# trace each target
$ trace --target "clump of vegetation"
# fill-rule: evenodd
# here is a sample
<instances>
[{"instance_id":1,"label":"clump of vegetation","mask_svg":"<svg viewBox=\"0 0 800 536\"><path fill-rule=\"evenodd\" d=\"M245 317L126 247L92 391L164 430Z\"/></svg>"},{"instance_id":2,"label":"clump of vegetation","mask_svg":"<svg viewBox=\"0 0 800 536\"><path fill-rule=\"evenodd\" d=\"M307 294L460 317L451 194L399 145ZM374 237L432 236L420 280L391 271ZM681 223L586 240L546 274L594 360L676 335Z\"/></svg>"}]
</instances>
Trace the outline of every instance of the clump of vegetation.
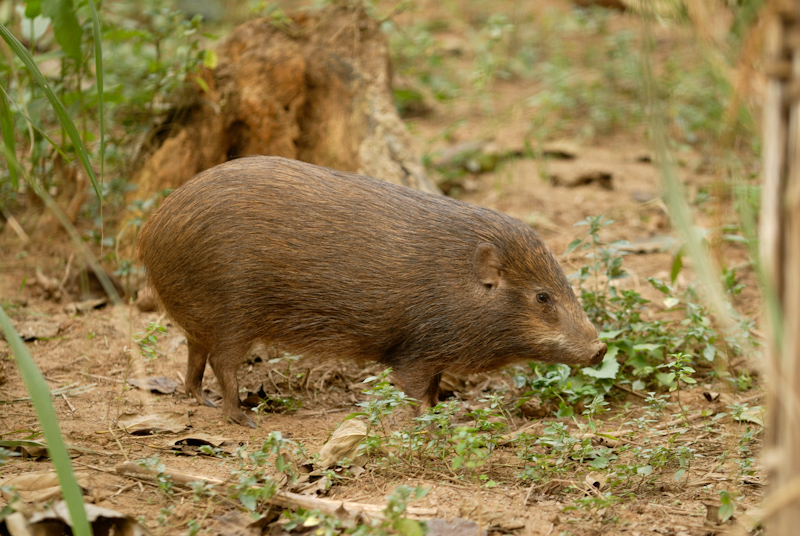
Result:
<instances>
[{"instance_id":1,"label":"clump of vegetation","mask_svg":"<svg viewBox=\"0 0 800 536\"><path fill-rule=\"evenodd\" d=\"M187 17L182 11L149 0L132 10L126 5L104 5L99 17L92 2L64 3L64 12L52 12L57 2L31 2L23 9L9 10L10 19L1 21L5 29L3 37L14 53L0 55L0 121L6 165L0 167L0 212L18 207L28 189L41 195L68 190L71 186L63 170L73 159L81 162L93 185L78 215L94 223L94 228L86 231L87 238L108 249L103 259L117 264L118 275L127 276L132 270L130 258L120 258L115 248L116 237L105 235L103 207L112 208L105 214L114 214L134 186L128 182L131 146L140 143L143 134L187 104L181 101L182 88L187 84L205 85L199 74L202 67L215 67L216 54L204 46L215 37L202 30L202 16ZM35 66L52 57L56 68L44 74ZM13 45L15 38L8 28L14 28L26 43ZM54 44L46 31L53 28ZM17 161L17 154L25 154L25 160ZM106 166L111 180L104 180Z\"/></svg>"},{"instance_id":2,"label":"clump of vegetation","mask_svg":"<svg viewBox=\"0 0 800 536\"><path fill-rule=\"evenodd\" d=\"M163 326L155 322L150 322L145 332L139 332L134 335L134 340L139 347L141 356L148 360L154 360L158 358L159 353L157 348L158 342L158 333L166 333L166 328Z\"/></svg>"},{"instance_id":3,"label":"clump of vegetation","mask_svg":"<svg viewBox=\"0 0 800 536\"><path fill-rule=\"evenodd\" d=\"M608 341L608 353L599 368L582 368L582 377L601 392L607 392L614 383L622 381L639 390L657 385L673 388L677 372L664 370L671 355L680 362L683 368L694 362L711 366L720 361L726 362L744 350L730 338L720 333L707 309L700 301L697 288L690 284L682 291L676 290L675 283L682 267L682 252L676 254L669 284L654 278L647 278L652 287L664 295L662 306L656 306L634 289L620 289L613 283L627 276L623 266L624 253L619 248L623 242L618 241L607 243L600 238L600 230L614 222L602 216L588 218L575 225L588 227L586 235L572 242L566 252L584 251L588 261L575 275L581 300L588 315L601 330L601 338ZM732 278L728 287L740 291L742 287ZM648 310L658 320L645 320L643 313ZM743 320L743 332L749 334L750 320ZM754 339L748 335L749 341L755 345Z\"/></svg>"},{"instance_id":4,"label":"clump of vegetation","mask_svg":"<svg viewBox=\"0 0 800 536\"><path fill-rule=\"evenodd\" d=\"M644 447L636 442L627 443L624 436L661 419L666 408L675 404L652 392L644 417L623 423L628 432L601 433L602 422L597 418L609 409L604 396L597 396L587 404L581 416L570 414L568 421L547 421L540 433L511 433L515 409L499 394L480 401L481 405L468 410L457 400L444 401L412 420L409 427L374 427L363 443L377 470L397 468L406 474L423 475L447 474L477 487L491 488L501 484L510 485L543 486L555 479L566 478L570 481L580 481L578 475L591 471L602 471L609 474L608 490L589 501L582 497L582 489L567 486L562 492L573 495L575 508L596 509L633 497L642 488L660 480L665 473L671 473L675 481L681 481L695 457L694 449L676 441L688 430L679 428L671 432L665 445L644 437ZM408 407L409 401L404 394L388 386L382 386L379 395L372 393L372 407ZM494 455L503 450L516 453L515 472L508 472L508 458L502 464L494 463ZM614 448L597 444L596 440L603 437L616 443Z\"/></svg>"}]
</instances>

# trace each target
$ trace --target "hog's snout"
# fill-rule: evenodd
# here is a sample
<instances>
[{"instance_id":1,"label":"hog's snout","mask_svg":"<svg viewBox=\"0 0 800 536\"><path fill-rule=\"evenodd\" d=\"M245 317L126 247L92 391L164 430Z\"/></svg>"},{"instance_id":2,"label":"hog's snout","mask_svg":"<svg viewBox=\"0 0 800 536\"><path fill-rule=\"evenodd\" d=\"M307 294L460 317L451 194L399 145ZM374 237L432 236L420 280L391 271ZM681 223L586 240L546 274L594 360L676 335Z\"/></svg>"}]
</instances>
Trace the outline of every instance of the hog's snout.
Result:
<instances>
[{"instance_id":1,"label":"hog's snout","mask_svg":"<svg viewBox=\"0 0 800 536\"><path fill-rule=\"evenodd\" d=\"M604 343L599 343L599 347L591 361L591 365L596 365L600 363L603 359L607 351L607 345Z\"/></svg>"}]
</instances>

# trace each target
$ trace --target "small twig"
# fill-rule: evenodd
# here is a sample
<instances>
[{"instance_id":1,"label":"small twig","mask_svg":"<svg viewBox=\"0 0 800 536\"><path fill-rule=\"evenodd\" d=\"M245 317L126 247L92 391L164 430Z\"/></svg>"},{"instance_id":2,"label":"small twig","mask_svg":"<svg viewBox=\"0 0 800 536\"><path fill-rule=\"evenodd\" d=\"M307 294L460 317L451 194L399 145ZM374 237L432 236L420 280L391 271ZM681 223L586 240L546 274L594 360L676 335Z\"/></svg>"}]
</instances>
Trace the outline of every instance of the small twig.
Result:
<instances>
[{"instance_id":1,"label":"small twig","mask_svg":"<svg viewBox=\"0 0 800 536\"><path fill-rule=\"evenodd\" d=\"M126 461L126 463L130 463L130 460L114 429L112 427L111 422L112 421L108 420L108 432L113 438L122 455Z\"/></svg>"},{"instance_id":2,"label":"small twig","mask_svg":"<svg viewBox=\"0 0 800 536\"><path fill-rule=\"evenodd\" d=\"M71 269L71 266L74 259L74 252L72 252L69 257L66 266L64 275L60 283L60 287L61 286L65 285L67 280L69 277Z\"/></svg>"},{"instance_id":3,"label":"small twig","mask_svg":"<svg viewBox=\"0 0 800 536\"><path fill-rule=\"evenodd\" d=\"M75 413L76 409L75 408L71 403L67 397L66 394L61 394L62 399L66 402L67 405L70 409L72 413Z\"/></svg>"},{"instance_id":4,"label":"small twig","mask_svg":"<svg viewBox=\"0 0 800 536\"><path fill-rule=\"evenodd\" d=\"M31 240L18 221L11 213L6 210L2 211L4 217L11 228L15 232L19 238L23 245L27 245L31 243Z\"/></svg>"},{"instance_id":5,"label":"small twig","mask_svg":"<svg viewBox=\"0 0 800 536\"><path fill-rule=\"evenodd\" d=\"M65 364L55 366L41 372L46 376L57 370L66 369L70 369L75 364L80 361L88 360L88 356L83 355Z\"/></svg>"},{"instance_id":6,"label":"small twig","mask_svg":"<svg viewBox=\"0 0 800 536\"><path fill-rule=\"evenodd\" d=\"M95 471L111 474L116 474L117 472L116 470L97 466L81 462L75 459L72 463L75 465L79 465ZM110 456L115 455L112 453L104 453Z\"/></svg>"},{"instance_id":7,"label":"small twig","mask_svg":"<svg viewBox=\"0 0 800 536\"><path fill-rule=\"evenodd\" d=\"M123 381L118 379L112 378L105 376L94 374L89 373L85 373L84 375L90 378L106 381L114 383L124 383Z\"/></svg>"},{"instance_id":8,"label":"small twig","mask_svg":"<svg viewBox=\"0 0 800 536\"><path fill-rule=\"evenodd\" d=\"M537 487L536 484L532 484L529 488L523 501L523 506L527 506L530 497L533 490Z\"/></svg>"},{"instance_id":9,"label":"small twig","mask_svg":"<svg viewBox=\"0 0 800 536\"><path fill-rule=\"evenodd\" d=\"M316 390L321 391L324 385L324 383L327 378L331 373L331 369L328 369L322 374L320 378L316 383Z\"/></svg>"},{"instance_id":10,"label":"small twig","mask_svg":"<svg viewBox=\"0 0 800 536\"><path fill-rule=\"evenodd\" d=\"M73 387L70 385L57 389L51 390L51 396L57 397L63 394L68 394L73 395L78 394L97 386L96 382L82 387ZM27 402L31 400L30 396L26 397L21 397L9 400L0 400L0 405L12 404L22 402Z\"/></svg>"},{"instance_id":11,"label":"small twig","mask_svg":"<svg viewBox=\"0 0 800 536\"><path fill-rule=\"evenodd\" d=\"M615 387L628 393L641 398L644 399L649 398L645 395L625 386L615 382L614 387Z\"/></svg>"},{"instance_id":12,"label":"small twig","mask_svg":"<svg viewBox=\"0 0 800 536\"><path fill-rule=\"evenodd\" d=\"M344 406L337 408L332 408L324 410L313 411L307 410L298 411L293 415L302 416L317 416L348 411L352 411L355 409L351 406Z\"/></svg>"},{"instance_id":13,"label":"small twig","mask_svg":"<svg viewBox=\"0 0 800 536\"><path fill-rule=\"evenodd\" d=\"M687 516L700 517L705 516L705 514L701 512L692 512L673 507L665 505L659 504L654 504L654 506L673 513Z\"/></svg>"},{"instance_id":14,"label":"small twig","mask_svg":"<svg viewBox=\"0 0 800 536\"><path fill-rule=\"evenodd\" d=\"M132 489L138 485L142 485L137 481L136 481L120 487L120 489L118 490L113 494L107 497L106 498L106 499L110 499L115 497L120 494Z\"/></svg>"},{"instance_id":15,"label":"small twig","mask_svg":"<svg viewBox=\"0 0 800 536\"><path fill-rule=\"evenodd\" d=\"M284 397L284 395L282 394L280 389L272 376L272 370L268 370L268 376L271 382L275 388L275 394L280 397Z\"/></svg>"},{"instance_id":16,"label":"small twig","mask_svg":"<svg viewBox=\"0 0 800 536\"><path fill-rule=\"evenodd\" d=\"M463 492L464 491L472 491L472 488L468 486L463 485L459 486L449 482L440 482L439 485L442 486L453 488Z\"/></svg>"},{"instance_id":17,"label":"small twig","mask_svg":"<svg viewBox=\"0 0 800 536\"><path fill-rule=\"evenodd\" d=\"M710 412L703 410L677 418L666 422L660 423L652 427L652 430L661 431L666 430L671 427L684 423L686 423L688 428L690 428L689 423L699 420L705 417L712 417L718 413L716 412Z\"/></svg>"}]
</instances>

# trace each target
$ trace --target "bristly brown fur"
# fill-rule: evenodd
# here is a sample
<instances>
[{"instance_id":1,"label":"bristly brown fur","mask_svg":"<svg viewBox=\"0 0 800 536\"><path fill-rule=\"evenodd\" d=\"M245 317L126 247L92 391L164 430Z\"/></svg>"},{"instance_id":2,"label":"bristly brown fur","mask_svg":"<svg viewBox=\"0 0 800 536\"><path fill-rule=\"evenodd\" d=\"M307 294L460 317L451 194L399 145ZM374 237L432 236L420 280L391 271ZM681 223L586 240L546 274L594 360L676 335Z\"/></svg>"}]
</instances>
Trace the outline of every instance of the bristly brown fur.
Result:
<instances>
[{"instance_id":1,"label":"bristly brown fur","mask_svg":"<svg viewBox=\"0 0 800 536\"><path fill-rule=\"evenodd\" d=\"M597 363L605 351L551 250L527 224L497 212L441 196L431 195L378 180L275 157L253 157L235 160L203 172L170 195L142 228L137 248L150 282L169 314L187 334L190 350L187 391L208 404L200 386L207 358L221 384L226 413L239 423L250 424L239 407L236 373L245 353L256 340L277 343L291 353L374 360L392 367L407 394L435 404L441 371L471 372L489 370L519 359L586 364ZM542 293L551 299L540 303Z\"/></svg>"}]
</instances>

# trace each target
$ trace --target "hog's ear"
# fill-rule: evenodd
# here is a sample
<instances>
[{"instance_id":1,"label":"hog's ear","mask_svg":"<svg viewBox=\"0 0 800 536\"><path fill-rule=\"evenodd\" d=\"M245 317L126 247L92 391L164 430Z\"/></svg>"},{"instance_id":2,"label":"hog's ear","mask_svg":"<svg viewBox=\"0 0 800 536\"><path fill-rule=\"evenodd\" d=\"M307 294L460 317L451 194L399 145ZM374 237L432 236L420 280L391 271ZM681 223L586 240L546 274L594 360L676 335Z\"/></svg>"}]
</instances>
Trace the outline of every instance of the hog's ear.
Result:
<instances>
[{"instance_id":1,"label":"hog's ear","mask_svg":"<svg viewBox=\"0 0 800 536\"><path fill-rule=\"evenodd\" d=\"M499 252L495 246L489 243L479 243L476 249L474 257L474 268L478 279L482 285L491 290L495 289L500 285L502 278Z\"/></svg>"}]
</instances>

